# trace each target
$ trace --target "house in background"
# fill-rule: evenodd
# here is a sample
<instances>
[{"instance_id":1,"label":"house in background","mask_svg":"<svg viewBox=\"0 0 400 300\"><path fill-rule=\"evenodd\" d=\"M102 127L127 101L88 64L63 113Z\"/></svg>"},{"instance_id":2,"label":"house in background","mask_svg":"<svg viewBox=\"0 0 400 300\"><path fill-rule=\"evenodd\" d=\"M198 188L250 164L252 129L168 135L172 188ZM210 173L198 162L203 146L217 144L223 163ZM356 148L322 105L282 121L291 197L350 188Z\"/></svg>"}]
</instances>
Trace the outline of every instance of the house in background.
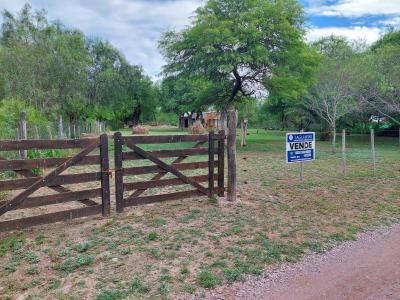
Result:
<instances>
[{"instance_id":1,"label":"house in background","mask_svg":"<svg viewBox=\"0 0 400 300\"><path fill-rule=\"evenodd\" d=\"M220 117L220 113L215 111L211 111L207 112L187 112L180 116L179 119L179 128L183 129L184 128L188 128L197 120L199 120L206 129L219 129L223 127L222 125L223 125Z\"/></svg>"},{"instance_id":2,"label":"house in background","mask_svg":"<svg viewBox=\"0 0 400 300\"><path fill-rule=\"evenodd\" d=\"M200 112L185 112L184 114L179 117L179 128L183 129L184 128L189 128L189 126L193 125L193 123L197 120L201 120L202 122L202 113Z\"/></svg>"},{"instance_id":3,"label":"house in background","mask_svg":"<svg viewBox=\"0 0 400 300\"><path fill-rule=\"evenodd\" d=\"M203 126L208 129L220 129L222 126L221 122L220 113L215 111L209 111L211 112L207 112L203 113Z\"/></svg>"}]
</instances>

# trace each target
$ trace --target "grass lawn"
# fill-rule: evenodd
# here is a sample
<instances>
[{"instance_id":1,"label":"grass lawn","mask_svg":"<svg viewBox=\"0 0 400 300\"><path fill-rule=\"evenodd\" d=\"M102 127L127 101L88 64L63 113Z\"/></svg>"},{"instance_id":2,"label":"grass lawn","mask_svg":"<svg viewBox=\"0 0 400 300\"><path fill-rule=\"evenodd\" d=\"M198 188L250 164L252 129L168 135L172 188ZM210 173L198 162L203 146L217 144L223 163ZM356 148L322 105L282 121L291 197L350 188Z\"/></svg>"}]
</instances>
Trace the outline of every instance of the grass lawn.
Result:
<instances>
[{"instance_id":1,"label":"grass lawn","mask_svg":"<svg viewBox=\"0 0 400 300\"><path fill-rule=\"evenodd\" d=\"M348 176L341 175L341 156L330 154L330 142L317 142L317 160L305 164L305 182L299 182L299 165L285 163L284 148L285 133L281 132L268 132L261 130L250 130L247 147L238 149L238 185L240 196L236 203L216 202L204 197L129 208L122 214L107 219L97 218L42 226L19 233L3 234L0 239L0 299L12 299L17 295L25 295L26 299L97 299L101 300L146 298L151 299L173 299L186 297L192 293L201 293L203 288L212 288L218 285L243 280L247 274L260 275L266 269L275 267L284 262L295 262L308 252L323 252L341 242L355 238L358 232L400 221L400 168L398 139L377 137L377 176L372 176L369 142L369 136L353 135L347 136L348 152ZM168 134L181 132L165 129L152 132L156 134Z\"/></svg>"}]
</instances>

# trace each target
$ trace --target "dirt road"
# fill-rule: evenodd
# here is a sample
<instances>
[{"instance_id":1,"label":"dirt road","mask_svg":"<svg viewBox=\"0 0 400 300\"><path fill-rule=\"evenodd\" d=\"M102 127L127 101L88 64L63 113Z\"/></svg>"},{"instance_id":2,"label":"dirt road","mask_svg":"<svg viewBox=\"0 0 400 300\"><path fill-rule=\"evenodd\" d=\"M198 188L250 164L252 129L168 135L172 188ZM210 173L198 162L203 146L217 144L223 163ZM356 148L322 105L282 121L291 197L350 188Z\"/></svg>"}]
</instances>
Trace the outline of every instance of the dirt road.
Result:
<instances>
[{"instance_id":1,"label":"dirt road","mask_svg":"<svg viewBox=\"0 0 400 300\"><path fill-rule=\"evenodd\" d=\"M309 255L301 262L291 265L287 265L275 272L266 274L264 278L251 278L244 283L239 283L226 287L222 287L208 294L206 299L271 299L275 300L288 299L292 300L315 299L364 299L376 300L385 299L400 299L400 225L396 225L388 229L361 234L355 242L347 242L322 255Z\"/></svg>"}]
</instances>

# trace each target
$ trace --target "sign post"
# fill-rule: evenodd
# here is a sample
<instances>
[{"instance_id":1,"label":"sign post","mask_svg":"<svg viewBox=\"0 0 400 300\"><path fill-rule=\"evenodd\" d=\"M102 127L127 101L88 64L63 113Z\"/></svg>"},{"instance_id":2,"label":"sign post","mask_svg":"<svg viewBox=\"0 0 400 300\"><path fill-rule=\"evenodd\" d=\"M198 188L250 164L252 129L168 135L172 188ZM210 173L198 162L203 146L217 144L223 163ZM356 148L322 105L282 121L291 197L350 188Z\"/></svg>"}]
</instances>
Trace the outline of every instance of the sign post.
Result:
<instances>
[{"instance_id":1,"label":"sign post","mask_svg":"<svg viewBox=\"0 0 400 300\"><path fill-rule=\"evenodd\" d=\"M286 159L287 163L295 163L300 162L300 178L303 182L304 174L304 167L303 162L308 161L315 160L315 132L302 132L298 133L287 133L286 138Z\"/></svg>"}]
</instances>

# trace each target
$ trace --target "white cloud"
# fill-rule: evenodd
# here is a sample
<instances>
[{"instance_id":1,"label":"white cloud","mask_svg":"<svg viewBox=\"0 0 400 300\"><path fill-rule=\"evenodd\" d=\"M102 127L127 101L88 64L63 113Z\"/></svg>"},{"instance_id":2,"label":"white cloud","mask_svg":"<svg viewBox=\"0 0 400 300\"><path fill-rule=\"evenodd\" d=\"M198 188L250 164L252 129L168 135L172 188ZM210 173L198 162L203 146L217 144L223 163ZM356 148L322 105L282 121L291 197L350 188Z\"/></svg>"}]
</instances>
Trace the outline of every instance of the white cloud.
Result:
<instances>
[{"instance_id":1,"label":"white cloud","mask_svg":"<svg viewBox=\"0 0 400 300\"><path fill-rule=\"evenodd\" d=\"M386 25L386 26L390 25L396 27L396 28L400 28L400 16L396 17L395 17L379 21L379 24Z\"/></svg>"},{"instance_id":2,"label":"white cloud","mask_svg":"<svg viewBox=\"0 0 400 300\"><path fill-rule=\"evenodd\" d=\"M190 18L197 7L201 6L202 0L97 0L74 0L64 1L42 0L30 0L31 5L36 9L46 8L50 20L60 19L66 26L81 29L86 35L98 37L109 40L113 45L122 51L131 63L143 65L146 72L154 77L159 73L164 62L162 57L158 50L158 41L162 33L170 29L181 29L190 24ZM6 8L14 13L19 11L26 0L0 0L0 9Z\"/></svg>"},{"instance_id":3,"label":"white cloud","mask_svg":"<svg viewBox=\"0 0 400 300\"><path fill-rule=\"evenodd\" d=\"M320 1L311 0L308 7L307 12L313 15L328 16L360 17L364 16L381 15L396 15L400 14L400 0L340 0L334 4L330 5L325 5Z\"/></svg>"},{"instance_id":4,"label":"white cloud","mask_svg":"<svg viewBox=\"0 0 400 300\"><path fill-rule=\"evenodd\" d=\"M322 37L333 35L343 36L351 40L362 40L370 44L378 40L382 32L381 28L374 27L357 26L353 27L334 27L314 28L310 30L307 34L307 41L315 41Z\"/></svg>"}]
</instances>

